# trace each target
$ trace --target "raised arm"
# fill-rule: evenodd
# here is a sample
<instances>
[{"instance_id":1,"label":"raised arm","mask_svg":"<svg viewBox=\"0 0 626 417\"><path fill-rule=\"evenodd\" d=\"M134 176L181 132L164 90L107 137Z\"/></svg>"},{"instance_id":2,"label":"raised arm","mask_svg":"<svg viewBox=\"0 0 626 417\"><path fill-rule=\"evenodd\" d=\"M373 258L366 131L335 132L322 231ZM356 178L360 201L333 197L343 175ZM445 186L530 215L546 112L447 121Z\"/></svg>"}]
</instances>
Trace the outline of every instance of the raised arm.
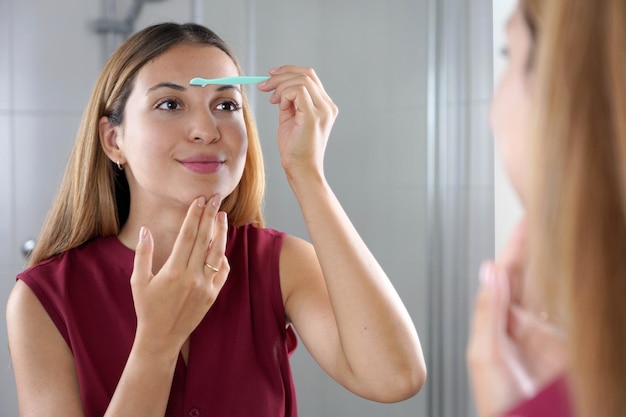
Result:
<instances>
[{"instance_id":1,"label":"raised arm","mask_svg":"<svg viewBox=\"0 0 626 417\"><path fill-rule=\"evenodd\" d=\"M357 232L325 179L323 168L324 151L337 110L312 69L292 66L285 66L271 71L272 78L258 87L263 91L274 91L269 101L279 105L279 123L278 140L282 166L299 204L313 245L292 237L286 239L281 256L281 280L287 315L310 352L326 372L351 391L361 396L380 402L395 402L411 397L421 389L425 380L426 370L418 336L409 314L390 281Z\"/></svg>"}]
</instances>

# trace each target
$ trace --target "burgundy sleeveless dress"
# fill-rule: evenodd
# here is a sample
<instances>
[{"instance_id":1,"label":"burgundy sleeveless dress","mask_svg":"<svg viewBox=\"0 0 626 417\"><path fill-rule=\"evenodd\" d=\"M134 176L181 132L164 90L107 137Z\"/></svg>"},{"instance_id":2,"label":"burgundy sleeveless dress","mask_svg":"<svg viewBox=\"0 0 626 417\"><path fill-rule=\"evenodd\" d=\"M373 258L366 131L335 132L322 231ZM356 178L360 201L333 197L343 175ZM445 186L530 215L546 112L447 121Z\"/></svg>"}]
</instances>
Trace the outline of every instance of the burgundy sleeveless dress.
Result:
<instances>
[{"instance_id":1,"label":"burgundy sleeveless dress","mask_svg":"<svg viewBox=\"0 0 626 417\"><path fill-rule=\"evenodd\" d=\"M541 389L535 396L517 405L506 413L505 416L526 417L573 417L574 413L572 407L571 399L566 378L563 374Z\"/></svg>"},{"instance_id":2,"label":"burgundy sleeveless dress","mask_svg":"<svg viewBox=\"0 0 626 417\"><path fill-rule=\"evenodd\" d=\"M180 417L184 416L247 417L254 416L297 417L296 398L288 356L296 347L297 339L291 327L287 326L279 282L279 260L284 234L273 230L244 226L229 229L226 255L231 267L230 275L214 304L191 336L188 363L178 358L165 417ZM129 355L136 330L136 320L130 284L134 253L114 237L96 239L28 269L18 276L36 295L72 351L76 365L85 417L102 417L112 397Z\"/></svg>"}]
</instances>

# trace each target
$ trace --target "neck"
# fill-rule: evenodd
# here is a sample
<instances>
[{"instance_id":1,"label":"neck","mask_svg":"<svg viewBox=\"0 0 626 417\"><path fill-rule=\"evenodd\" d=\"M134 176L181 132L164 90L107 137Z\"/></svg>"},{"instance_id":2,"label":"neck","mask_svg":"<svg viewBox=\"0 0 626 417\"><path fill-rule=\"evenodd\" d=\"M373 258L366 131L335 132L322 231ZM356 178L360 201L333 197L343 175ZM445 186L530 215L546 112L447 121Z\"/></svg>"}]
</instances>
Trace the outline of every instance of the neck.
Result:
<instances>
[{"instance_id":1,"label":"neck","mask_svg":"<svg viewBox=\"0 0 626 417\"><path fill-rule=\"evenodd\" d=\"M141 227L147 227L150 231L154 242L153 263L153 273L157 273L170 256L174 245L187 212L187 207L181 204L177 207L158 205L143 204L141 209L134 207L132 203L128 219L122 228L118 236L119 240L126 246L135 251L138 242L139 234ZM154 209L145 210L144 207L154 207Z\"/></svg>"}]
</instances>

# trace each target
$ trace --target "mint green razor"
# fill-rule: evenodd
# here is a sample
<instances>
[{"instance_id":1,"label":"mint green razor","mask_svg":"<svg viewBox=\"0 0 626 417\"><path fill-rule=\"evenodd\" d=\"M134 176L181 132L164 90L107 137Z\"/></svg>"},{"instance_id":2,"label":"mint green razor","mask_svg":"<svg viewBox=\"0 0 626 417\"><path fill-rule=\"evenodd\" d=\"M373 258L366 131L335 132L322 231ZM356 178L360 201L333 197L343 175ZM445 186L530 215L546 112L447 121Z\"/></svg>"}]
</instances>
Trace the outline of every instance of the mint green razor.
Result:
<instances>
[{"instance_id":1,"label":"mint green razor","mask_svg":"<svg viewBox=\"0 0 626 417\"><path fill-rule=\"evenodd\" d=\"M236 76L232 77L228 77L208 79L200 78L193 78L188 84L192 85L204 87L207 85L233 85L250 84L259 83L266 80L270 78L269 76Z\"/></svg>"}]
</instances>

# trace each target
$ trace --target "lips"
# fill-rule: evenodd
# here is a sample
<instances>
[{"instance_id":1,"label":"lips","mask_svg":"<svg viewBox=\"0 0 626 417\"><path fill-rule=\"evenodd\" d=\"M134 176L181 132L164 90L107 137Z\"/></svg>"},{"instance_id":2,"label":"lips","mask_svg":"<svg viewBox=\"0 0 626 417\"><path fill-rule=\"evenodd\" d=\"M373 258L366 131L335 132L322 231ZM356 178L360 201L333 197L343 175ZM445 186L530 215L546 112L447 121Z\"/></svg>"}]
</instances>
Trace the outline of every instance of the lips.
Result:
<instances>
[{"instance_id":1,"label":"lips","mask_svg":"<svg viewBox=\"0 0 626 417\"><path fill-rule=\"evenodd\" d=\"M223 165L224 161L218 157L212 156L196 155L198 156L194 156L180 160L179 161L184 167L191 171L195 173L204 174L209 174L217 172L221 167Z\"/></svg>"}]
</instances>

